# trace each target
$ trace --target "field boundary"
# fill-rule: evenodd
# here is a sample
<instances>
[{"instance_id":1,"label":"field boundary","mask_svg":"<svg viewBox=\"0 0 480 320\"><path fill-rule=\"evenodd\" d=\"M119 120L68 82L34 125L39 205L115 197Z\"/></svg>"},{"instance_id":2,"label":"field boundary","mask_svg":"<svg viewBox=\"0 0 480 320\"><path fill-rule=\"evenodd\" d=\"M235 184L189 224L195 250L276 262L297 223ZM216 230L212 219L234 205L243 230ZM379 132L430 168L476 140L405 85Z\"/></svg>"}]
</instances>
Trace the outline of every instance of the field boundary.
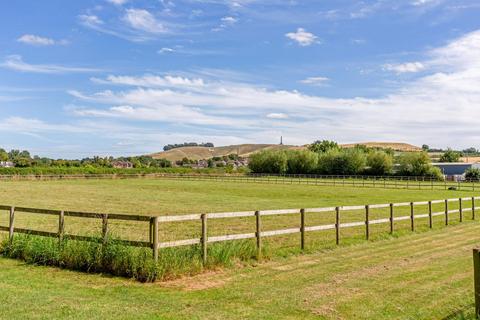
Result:
<instances>
[{"instance_id":1,"label":"field boundary","mask_svg":"<svg viewBox=\"0 0 480 320\"><path fill-rule=\"evenodd\" d=\"M307 233L319 231L335 230L335 244L340 245L340 229L365 226L365 238L369 241L371 225L388 223L390 227L390 233L394 232L396 221L410 220L410 230L415 232L415 220L429 218L429 228L433 228L433 217L444 216L445 225L448 226L450 214L459 213L459 223L464 221L464 213L471 212L471 219L475 220L476 211L480 209L475 203L480 197L465 197L439 200L378 204L372 204L353 206L340 206L312 208L231 212L192 214L169 216L155 216L120 214L109 214L19 207L0 205L0 210L6 210L9 214L9 226L0 226L0 231L7 231L9 235L9 241L12 242L15 233L20 233L48 237L57 237L61 243L64 239L69 239L81 241L107 241L109 234L109 220L115 220L148 222L149 241L114 240L120 244L138 247L151 248L154 259L158 261L159 249L193 245L201 245L203 262L207 262L208 252L207 248L209 243L256 238L257 259L261 259L263 238L291 234L300 234L300 249L305 250L305 238ZM255 232L239 234L208 236L208 221L214 219L240 218L238 217L255 217ZM165 242L159 242L159 224L164 223L180 223L187 221L201 221L201 238L196 238ZM29 213L58 216L58 232L49 232L15 227L15 215L19 213ZM65 234L65 220L67 216L101 220L102 226L102 232L101 237L95 237L70 234ZM299 215L299 223L297 227L277 230L263 230L261 217L278 215ZM335 214L335 223L310 226L305 226L305 213L330 213ZM340 214L344 211L362 211L364 215L364 221L343 221ZM389 208L389 218L375 219L370 218L371 209ZM397 207L409 207L410 215L394 216ZM431 209L433 204L443 204L444 210L435 212ZM429 206L427 212L418 212L416 206L425 206ZM450 209L449 203L458 203L458 209ZM464 205L465 201L471 202L469 208Z\"/></svg>"},{"instance_id":2,"label":"field boundary","mask_svg":"<svg viewBox=\"0 0 480 320\"><path fill-rule=\"evenodd\" d=\"M353 187L397 189L434 190L454 190L473 191L479 190L480 180L473 179L453 181L441 180L429 177L413 176L384 176L350 175L326 175L304 174L218 174L204 174L200 173L194 174L172 173L147 173L143 174L66 174L44 175L0 175L0 181L33 181L98 179L110 180L117 179L164 179L196 181L238 182L251 183L282 184L292 185L296 184L341 187Z\"/></svg>"}]
</instances>

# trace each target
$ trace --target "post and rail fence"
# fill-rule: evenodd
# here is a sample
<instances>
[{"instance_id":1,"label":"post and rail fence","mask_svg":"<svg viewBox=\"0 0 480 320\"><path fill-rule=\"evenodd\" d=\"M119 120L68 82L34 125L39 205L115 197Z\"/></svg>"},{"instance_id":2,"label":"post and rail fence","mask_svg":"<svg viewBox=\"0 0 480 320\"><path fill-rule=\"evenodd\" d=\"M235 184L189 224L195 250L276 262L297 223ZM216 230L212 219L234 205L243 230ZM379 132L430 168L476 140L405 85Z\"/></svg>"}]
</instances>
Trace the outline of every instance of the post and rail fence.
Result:
<instances>
[{"instance_id":1,"label":"post and rail fence","mask_svg":"<svg viewBox=\"0 0 480 320\"><path fill-rule=\"evenodd\" d=\"M67 180L90 179L163 179L197 181L237 182L252 183L277 184L293 184L327 186L376 188L395 189L439 190L446 190L451 189L456 190L471 191L475 192L480 187L480 180L472 179L460 180L456 181L440 180L431 177L411 176L382 176L348 175L327 175L305 174L259 174L255 173L243 174L231 174L175 173L149 173L145 174L91 174L23 175L0 175L0 181L19 180Z\"/></svg>"},{"instance_id":2,"label":"post and rail fence","mask_svg":"<svg viewBox=\"0 0 480 320\"><path fill-rule=\"evenodd\" d=\"M158 260L160 249L167 248L194 245L201 245L203 262L207 262L208 245L212 243L246 239L256 239L257 258L261 260L262 252L262 238L293 234L300 234L300 249L305 249L306 233L335 230L335 243L340 245L341 237L340 230L356 227L364 227L366 240L370 239L371 232L370 225L389 224L389 232L393 233L395 229L395 222L410 220L411 231L415 231L415 221L419 219L428 219L428 228L433 228L432 219L437 216L444 216L445 225L449 225L449 215L458 213L462 222L466 211L471 213L471 219L475 221L475 213L480 207L474 206L479 197L468 197L451 199L411 202L376 204L352 206L334 206L330 207L234 212L192 214L169 216L157 216L118 214L105 214L71 211L29 208L0 205L0 209L9 213L9 226L0 226L0 231L6 231L11 242L15 233L58 238L60 242L69 239L81 241L107 241L110 220L136 221L148 223L149 241L115 240L117 243L129 246L151 248L154 259ZM255 232L238 234L218 235L214 236L208 234L208 221L216 219L241 218L242 217L251 217L255 219ZM201 221L201 236L197 238L163 242L158 238L162 223L179 223L186 221ZM21 213L27 213L58 216L58 232L41 231L15 227L15 216ZM97 237L69 234L65 233L65 217L75 217L101 220L102 228L101 238ZM272 230L263 230L262 225L262 216L298 215L298 226L286 229ZM317 214L319 213L331 213L335 223L306 226L306 214ZM342 221L342 215L343 211L364 212L364 220L358 221ZM371 209L389 209L389 218L371 219ZM394 216L395 209L401 207L409 207L409 215ZM466 200L470 202L472 206L459 205L457 209L449 209L449 203L455 202L465 204ZM444 210L433 212L432 204L444 204ZM427 212L419 212L417 206L427 206Z\"/></svg>"}]
</instances>

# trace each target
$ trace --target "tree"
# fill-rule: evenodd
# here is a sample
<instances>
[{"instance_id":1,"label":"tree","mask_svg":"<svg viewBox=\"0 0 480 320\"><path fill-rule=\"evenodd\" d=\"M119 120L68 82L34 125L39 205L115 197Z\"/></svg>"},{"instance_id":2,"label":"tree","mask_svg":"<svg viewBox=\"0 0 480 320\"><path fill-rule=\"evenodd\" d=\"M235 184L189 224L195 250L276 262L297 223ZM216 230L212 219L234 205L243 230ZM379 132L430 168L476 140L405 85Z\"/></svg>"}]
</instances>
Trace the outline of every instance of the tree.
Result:
<instances>
[{"instance_id":1,"label":"tree","mask_svg":"<svg viewBox=\"0 0 480 320\"><path fill-rule=\"evenodd\" d=\"M315 173L317 165L318 159L317 154L308 150L292 150L287 152L287 173L292 174L310 174Z\"/></svg>"},{"instance_id":2,"label":"tree","mask_svg":"<svg viewBox=\"0 0 480 320\"><path fill-rule=\"evenodd\" d=\"M7 161L9 160L9 156L7 152L3 149L0 149L0 161Z\"/></svg>"},{"instance_id":3,"label":"tree","mask_svg":"<svg viewBox=\"0 0 480 320\"><path fill-rule=\"evenodd\" d=\"M475 154L479 152L475 147L471 147L466 149L465 149L461 152L468 154Z\"/></svg>"},{"instance_id":4,"label":"tree","mask_svg":"<svg viewBox=\"0 0 480 320\"><path fill-rule=\"evenodd\" d=\"M387 175L391 173L393 168L393 156L384 151L371 151L367 156L367 168L368 166L367 173L374 175Z\"/></svg>"},{"instance_id":5,"label":"tree","mask_svg":"<svg viewBox=\"0 0 480 320\"><path fill-rule=\"evenodd\" d=\"M429 145L425 144L422 145L422 150L428 152L430 149Z\"/></svg>"},{"instance_id":6,"label":"tree","mask_svg":"<svg viewBox=\"0 0 480 320\"><path fill-rule=\"evenodd\" d=\"M361 173L364 171L366 164L366 155L362 150L355 148L350 149L331 149L324 153L319 154L318 159L318 165L317 170L319 173L333 175L356 175Z\"/></svg>"},{"instance_id":7,"label":"tree","mask_svg":"<svg viewBox=\"0 0 480 320\"><path fill-rule=\"evenodd\" d=\"M265 150L253 154L250 159L249 163L249 167L253 172L258 173L269 173L282 174L286 173L287 169L287 154L283 151L273 151Z\"/></svg>"},{"instance_id":8,"label":"tree","mask_svg":"<svg viewBox=\"0 0 480 320\"><path fill-rule=\"evenodd\" d=\"M337 150L340 148L336 142L327 140L323 140L321 141L317 140L312 144L308 146L308 150L318 153L324 153L330 150Z\"/></svg>"},{"instance_id":9,"label":"tree","mask_svg":"<svg viewBox=\"0 0 480 320\"><path fill-rule=\"evenodd\" d=\"M398 160L399 168L399 172L401 175L414 176L423 176L432 170L431 160L426 152L405 152L399 156Z\"/></svg>"},{"instance_id":10,"label":"tree","mask_svg":"<svg viewBox=\"0 0 480 320\"><path fill-rule=\"evenodd\" d=\"M453 150L449 148L440 158L440 162L458 162L461 156L461 153L454 151Z\"/></svg>"}]
</instances>

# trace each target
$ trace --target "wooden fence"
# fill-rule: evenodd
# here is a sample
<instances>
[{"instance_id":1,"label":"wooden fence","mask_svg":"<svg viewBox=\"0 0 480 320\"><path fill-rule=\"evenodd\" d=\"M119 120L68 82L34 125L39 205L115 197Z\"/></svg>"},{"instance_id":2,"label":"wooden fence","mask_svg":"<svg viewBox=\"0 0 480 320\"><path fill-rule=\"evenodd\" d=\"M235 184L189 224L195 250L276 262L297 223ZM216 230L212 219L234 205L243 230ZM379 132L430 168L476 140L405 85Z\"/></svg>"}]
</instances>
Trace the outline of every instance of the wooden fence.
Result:
<instances>
[{"instance_id":1,"label":"wooden fence","mask_svg":"<svg viewBox=\"0 0 480 320\"><path fill-rule=\"evenodd\" d=\"M474 279L474 285L475 305L475 317L476 319L480 319L480 248L474 248L473 251L473 257Z\"/></svg>"},{"instance_id":2,"label":"wooden fence","mask_svg":"<svg viewBox=\"0 0 480 320\"><path fill-rule=\"evenodd\" d=\"M471 220L475 220L475 213L480 207L476 207L475 203L480 197L471 197L440 200L366 205L354 206L340 206L332 207L253 211L193 214L170 216L156 216L113 214L104 214L70 211L4 206L0 206L0 210L5 210L9 212L9 226L0 226L0 231L7 231L11 242L15 233L19 233L58 238L60 242L67 238L82 241L104 241L108 240L109 227L108 220L136 221L148 223L149 233L149 241L115 240L119 243L130 246L152 248L154 260L158 260L159 250L164 248L197 245L201 245L203 261L207 262L207 248L209 243L256 238L257 258L261 259L262 245L262 238L292 234L300 234L300 248L304 250L306 234L310 232L317 232L329 230L335 230L335 237L336 245L340 244L340 230L345 228L364 227L366 240L370 237L370 225L389 224L390 233L394 232L396 221L409 220L411 231L415 231L415 219L428 219L429 229L433 227L433 216L443 216L445 225L449 225L449 215L457 212L461 223L464 219L464 213L471 212ZM255 217L255 232L214 236L208 236L208 221L214 219L240 218L241 217ZM201 221L201 238L196 238L165 242L159 242L159 231L161 223L184 222L187 221ZM19 213L28 213L58 216L58 232L50 232L19 228L15 228L15 215ZM65 217L76 217L101 220L102 228L102 238L69 234L65 234ZM274 230L262 230L262 216L298 215L298 226L293 228ZM311 214L320 213L332 213L335 219L335 223L310 226L306 226L304 217L307 213ZM364 217L363 221L342 221L342 211L363 211ZM389 208L389 217L380 219L370 219L371 209ZM409 215L395 217L394 212L397 207L409 207ZM436 212L432 211L432 204L443 204L444 210ZM419 212L415 206L428 206L427 212ZM449 204L453 202L458 203L458 209L449 209ZM465 201L471 202L470 208L464 205Z\"/></svg>"},{"instance_id":3,"label":"wooden fence","mask_svg":"<svg viewBox=\"0 0 480 320\"><path fill-rule=\"evenodd\" d=\"M67 180L90 179L163 179L197 181L239 182L250 183L285 184L320 185L321 186L337 186L375 188L396 189L439 190L446 190L451 189L467 191L474 191L478 190L480 184L480 180L446 181L442 181L427 177L405 176L378 176L344 175L324 175L302 174L204 174L200 173L194 174L170 173L150 173L148 174L95 174L51 175L0 175L0 180Z\"/></svg>"}]
</instances>

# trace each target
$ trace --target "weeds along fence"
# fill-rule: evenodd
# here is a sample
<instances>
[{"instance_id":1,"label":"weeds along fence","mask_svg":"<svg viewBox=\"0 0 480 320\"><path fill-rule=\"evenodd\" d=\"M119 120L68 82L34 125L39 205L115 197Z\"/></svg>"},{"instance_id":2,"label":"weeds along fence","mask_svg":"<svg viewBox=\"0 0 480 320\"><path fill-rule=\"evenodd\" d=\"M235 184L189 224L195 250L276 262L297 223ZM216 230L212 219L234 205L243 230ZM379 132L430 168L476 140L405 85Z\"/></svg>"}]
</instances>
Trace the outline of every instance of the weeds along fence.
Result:
<instances>
[{"instance_id":1,"label":"weeds along fence","mask_svg":"<svg viewBox=\"0 0 480 320\"><path fill-rule=\"evenodd\" d=\"M118 240L118 243L130 246L151 248L154 259L158 260L160 249L196 245L201 245L203 262L207 263L208 249L208 244L213 243L246 239L256 239L257 259L261 259L262 253L262 241L266 238L294 234L300 234L300 249L304 251L307 233L330 231L335 232L335 244L339 245L341 241L341 230L352 228L364 228L365 239L369 240L372 232L371 227L375 225L388 224L389 233L395 232L396 223L403 221L409 223L410 231L415 231L418 219L427 219L429 228L433 228L434 217L442 216L442 224L448 225L453 214L458 214L457 221L463 222L465 213L470 212L470 219L475 220L476 211L480 209L475 203L480 197L469 197L452 199L412 202L314 208L213 213L166 216L155 216L112 214L103 214L6 206L0 206L0 210L6 210L9 214L9 226L0 226L0 231L7 231L11 242L13 241L15 233L19 233L58 238L60 243L65 239L84 241L107 241L109 230L109 220L135 221L144 222L149 231L149 241ZM159 238L159 231L164 223L181 223L189 221L200 221L200 237L173 241L162 242ZM254 232L219 235L209 234L208 222L212 220L238 218L250 217L254 218ZM27 213L58 216L58 232L49 232L15 227L15 220L16 214ZM83 236L65 233L65 217L76 217L101 220L102 232L101 237ZM296 226L291 228L273 229L263 228L262 221L269 216L282 216L285 215L296 216ZM322 213L331 219L331 223L313 224L307 224L307 214L309 218ZM388 210L388 215L377 219L371 212L378 209ZM397 210L402 207L407 210L398 211L403 214L407 211L408 215L398 215Z\"/></svg>"},{"instance_id":2,"label":"weeds along fence","mask_svg":"<svg viewBox=\"0 0 480 320\"><path fill-rule=\"evenodd\" d=\"M480 180L473 179L453 181L441 181L430 177L408 176L372 176L350 175L323 175L301 174L215 174L150 173L148 174L98 174L54 175L0 175L0 181L19 180L67 180L90 179L163 179L195 181L238 182L251 183L282 184L318 185L319 186L334 186L374 188L397 189L438 190L451 190L477 191L480 185Z\"/></svg>"}]
</instances>

